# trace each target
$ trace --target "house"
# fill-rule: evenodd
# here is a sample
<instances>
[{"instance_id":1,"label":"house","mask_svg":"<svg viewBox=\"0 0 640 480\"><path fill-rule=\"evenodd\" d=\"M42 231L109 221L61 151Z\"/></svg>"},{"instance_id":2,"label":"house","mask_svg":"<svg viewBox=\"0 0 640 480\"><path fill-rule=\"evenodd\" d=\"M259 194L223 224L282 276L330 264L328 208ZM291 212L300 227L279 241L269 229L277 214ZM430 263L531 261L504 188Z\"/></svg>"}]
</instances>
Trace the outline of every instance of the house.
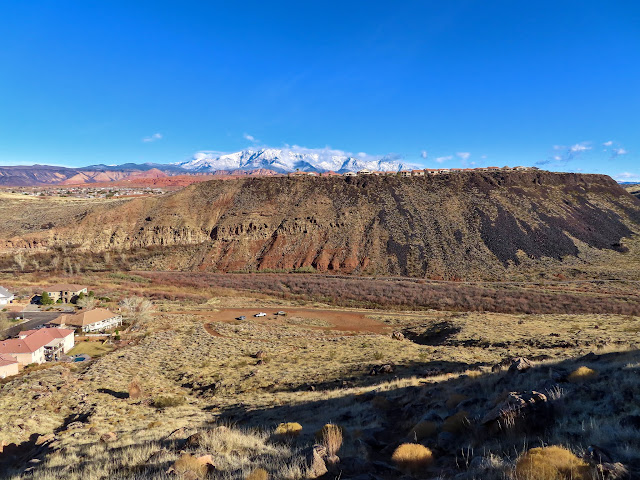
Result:
<instances>
[{"instance_id":1,"label":"house","mask_svg":"<svg viewBox=\"0 0 640 480\"><path fill-rule=\"evenodd\" d=\"M443 174L450 173L451 171L450 169L444 168L443 169L439 169L438 172L438 173Z\"/></svg>"},{"instance_id":2,"label":"house","mask_svg":"<svg viewBox=\"0 0 640 480\"><path fill-rule=\"evenodd\" d=\"M520 171L526 171L531 169L530 167L524 166L517 166L513 168L513 170Z\"/></svg>"},{"instance_id":3,"label":"house","mask_svg":"<svg viewBox=\"0 0 640 480\"><path fill-rule=\"evenodd\" d=\"M425 174L424 170L412 170L412 176L424 176Z\"/></svg>"},{"instance_id":4,"label":"house","mask_svg":"<svg viewBox=\"0 0 640 480\"><path fill-rule=\"evenodd\" d=\"M358 175L354 172L346 172L342 175L348 177L353 177Z\"/></svg>"},{"instance_id":5,"label":"house","mask_svg":"<svg viewBox=\"0 0 640 480\"><path fill-rule=\"evenodd\" d=\"M0 341L0 355L10 355L20 365L24 366L34 363L41 364L48 360L57 360L62 354L66 353L74 347L74 334L73 330L62 329L58 328L45 328L37 330L31 330L20 332L19 337L17 338Z\"/></svg>"},{"instance_id":6,"label":"house","mask_svg":"<svg viewBox=\"0 0 640 480\"><path fill-rule=\"evenodd\" d=\"M425 174L430 175L437 175L439 171L437 170L439 169L424 169Z\"/></svg>"},{"instance_id":7,"label":"house","mask_svg":"<svg viewBox=\"0 0 640 480\"><path fill-rule=\"evenodd\" d=\"M322 172L321 175L323 177L332 177L339 176L341 175L337 173L332 171Z\"/></svg>"},{"instance_id":8,"label":"house","mask_svg":"<svg viewBox=\"0 0 640 480\"><path fill-rule=\"evenodd\" d=\"M30 339L31 341L44 342L44 353L46 361L51 361L58 360L60 356L71 350L74 346L75 342L74 335L74 331L70 329L56 328L41 328L43 329L22 331L18 335L18 339Z\"/></svg>"},{"instance_id":9,"label":"house","mask_svg":"<svg viewBox=\"0 0 640 480\"><path fill-rule=\"evenodd\" d=\"M373 172L367 169L362 169L364 170L357 171L358 175L371 175Z\"/></svg>"},{"instance_id":10,"label":"house","mask_svg":"<svg viewBox=\"0 0 640 480\"><path fill-rule=\"evenodd\" d=\"M86 332L95 332L110 329L122 325L123 320L121 315L116 314L105 308L96 308L88 311L70 315L61 315L48 323L51 325L57 325L61 327L67 327L72 328Z\"/></svg>"},{"instance_id":11,"label":"house","mask_svg":"<svg viewBox=\"0 0 640 480\"><path fill-rule=\"evenodd\" d=\"M487 171L498 171L502 169L499 167L491 166L486 168Z\"/></svg>"},{"instance_id":12,"label":"house","mask_svg":"<svg viewBox=\"0 0 640 480\"><path fill-rule=\"evenodd\" d=\"M399 172L401 177L410 177L411 175L411 171L401 171Z\"/></svg>"},{"instance_id":13,"label":"house","mask_svg":"<svg viewBox=\"0 0 640 480\"><path fill-rule=\"evenodd\" d=\"M9 376L16 375L19 371L19 365L17 361L11 355L5 354L0 354L0 380Z\"/></svg>"},{"instance_id":14,"label":"house","mask_svg":"<svg viewBox=\"0 0 640 480\"><path fill-rule=\"evenodd\" d=\"M386 171L383 173L387 176L393 176L397 175L398 172L396 171Z\"/></svg>"},{"instance_id":15,"label":"house","mask_svg":"<svg viewBox=\"0 0 640 480\"><path fill-rule=\"evenodd\" d=\"M14 295L6 289L5 288L0 286L0 305L6 305L12 303L14 299Z\"/></svg>"},{"instance_id":16,"label":"house","mask_svg":"<svg viewBox=\"0 0 640 480\"><path fill-rule=\"evenodd\" d=\"M46 291L51 299L56 303L60 298L63 303L70 303L76 300L81 293L87 294L88 290L85 286L74 284L57 284L46 287L45 291Z\"/></svg>"}]
</instances>

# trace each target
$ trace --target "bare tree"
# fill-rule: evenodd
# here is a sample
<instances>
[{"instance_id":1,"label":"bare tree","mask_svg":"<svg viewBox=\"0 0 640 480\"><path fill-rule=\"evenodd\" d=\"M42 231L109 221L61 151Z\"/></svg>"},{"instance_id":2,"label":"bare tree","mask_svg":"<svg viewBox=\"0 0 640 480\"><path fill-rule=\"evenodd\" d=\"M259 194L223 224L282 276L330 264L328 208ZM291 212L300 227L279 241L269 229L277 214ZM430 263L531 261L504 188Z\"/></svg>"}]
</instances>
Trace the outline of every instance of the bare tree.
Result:
<instances>
[{"instance_id":1,"label":"bare tree","mask_svg":"<svg viewBox=\"0 0 640 480\"><path fill-rule=\"evenodd\" d=\"M80 307L84 310L89 310L93 309L96 305L97 304L97 300L93 296L89 296L85 295L86 296L83 296L77 300L76 305Z\"/></svg>"},{"instance_id":2,"label":"bare tree","mask_svg":"<svg viewBox=\"0 0 640 480\"><path fill-rule=\"evenodd\" d=\"M131 322L132 326L136 326L140 327L150 320L155 309L153 303L149 300L143 297L136 296L132 296L123 299L119 304L124 317Z\"/></svg>"},{"instance_id":3,"label":"bare tree","mask_svg":"<svg viewBox=\"0 0 640 480\"><path fill-rule=\"evenodd\" d=\"M25 257L22 252L18 252L14 257L14 261L21 271L24 271L24 267L25 267L27 262Z\"/></svg>"},{"instance_id":4,"label":"bare tree","mask_svg":"<svg viewBox=\"0 0 640 480\"><path fill-rule=\"evenodd\" d=\"M55 256L51 258L50 267L53 270L57 270L60 264L61 259L59 255L55 255Z\"/></svg>"}]
</instances>

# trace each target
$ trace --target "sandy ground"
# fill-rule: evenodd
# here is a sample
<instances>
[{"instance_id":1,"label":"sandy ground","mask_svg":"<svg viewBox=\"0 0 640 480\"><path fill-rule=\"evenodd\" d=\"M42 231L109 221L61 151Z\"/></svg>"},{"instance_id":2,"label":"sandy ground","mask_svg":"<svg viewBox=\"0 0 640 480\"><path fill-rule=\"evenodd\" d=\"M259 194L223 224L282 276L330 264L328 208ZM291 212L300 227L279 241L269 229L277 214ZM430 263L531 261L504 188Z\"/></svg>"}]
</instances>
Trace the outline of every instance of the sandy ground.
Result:
<instances>
[{"instance_id":1,"label":"sandy ground","mask_svg":"<svg viewBox=\"0 0 640 480\"><path fill-rule=\"evenodd\" d=\"M390 327L381 322L366 317L365 312L314 309L289 307L277 309L268 308L264 309L240 308L224 309L214 312L187 312L189 313L206 317L206 321L232 323L238 323L237 317L244 316L251 322L268 325L294 325L302 323L306 328L311 328L349 332L361 332L381 334L390 333ZM267 317L253 317L258 312L265 312ZM288 314L282 317L274 314L281 310ZM209 333L216 334L210 331Z\"/></svg>"}]
</instances>

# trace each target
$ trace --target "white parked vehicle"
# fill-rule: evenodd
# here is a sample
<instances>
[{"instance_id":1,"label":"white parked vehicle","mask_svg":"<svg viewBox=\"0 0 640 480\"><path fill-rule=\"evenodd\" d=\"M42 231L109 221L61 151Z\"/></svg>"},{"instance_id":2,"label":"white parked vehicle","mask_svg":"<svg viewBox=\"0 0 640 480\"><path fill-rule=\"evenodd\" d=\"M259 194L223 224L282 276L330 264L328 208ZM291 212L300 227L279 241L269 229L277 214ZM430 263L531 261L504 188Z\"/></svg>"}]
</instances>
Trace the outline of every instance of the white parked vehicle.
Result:
<instances>
[{"instance_id":1,"label":"white parked vehicle","mask_svg":"<svg viewBox=\"0 0 640 480\"><path fill-rule=\"evenodd\" d=\"M262 312L255 314L254 317L265 317L267 314L263 312Z\"/></svg>"}]
</instances>

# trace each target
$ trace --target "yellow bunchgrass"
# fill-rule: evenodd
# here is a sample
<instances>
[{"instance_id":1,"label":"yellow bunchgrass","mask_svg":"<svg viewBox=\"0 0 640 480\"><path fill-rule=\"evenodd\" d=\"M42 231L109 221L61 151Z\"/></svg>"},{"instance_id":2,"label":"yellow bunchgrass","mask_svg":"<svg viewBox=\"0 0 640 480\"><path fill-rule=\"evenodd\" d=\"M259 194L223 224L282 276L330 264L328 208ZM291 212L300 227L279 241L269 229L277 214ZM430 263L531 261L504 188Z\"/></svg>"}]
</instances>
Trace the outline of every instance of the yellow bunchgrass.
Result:
<instances>
[{"instance_id":1,"label":"yellow bunchgrass","mask_svg":"<svg viewBox=\"0 0 640 480\"><path fill-rule=\"evenodd\" d=\"M334 424L325 424L316 434L316 439L321 442L326 449L329 456L335 456L341 447L343 442L343 428Z\"/></svg>"},{"instance_id":2,"label":"yellow bunchgrass","mask_svg":"<svg viewBox=\"0 0 640 480\"><path fill-rule=\"evenodd\" d=\"M517 462L515 472L516 476L516 480L591 480L591 470L588 464L568 450L559 446L552 446L541 448L534 448L523 454Z\"/></svg>"},{"instance_id":3,"label":"yellow bunchgrass","mask_svg":"<svg viewBox=\"0 0 640 480\"><path fill-rule=\"evenodd\" d=\"M392 456L392 460L399 469L407 473L415 474L425 469L433 463L434 459L432 451L426 447L420 444L406 443L397 447Z\"/></svg>"},{"instance_id":4,"label":"yellow bunchgrass","mask_svg":"<svg viewBox=\"0 0 640 480\"><path fill-rule=\"evenodd\" d=\"M275 435L283 437L297 437L301 433L302 429L302 425L296 422L288 422L286 423L280 423L276 428L274 432Z\"/></svg>"},{"instance_id":5,"label":"yellow bunchgrass","mask_svg":"<svg viewBox=\"0 0 640 480\"><path fill-rule=\"evenodd\" d=\"M585 366L581 366L570 374L568 377L568 380L573 383L577 383L582 382L593 379L598 375L596 371L590 368Z\"/></svg>"},{"instance_id":6,"label":"yellow bunchgrass","mask_svg":"<svg viewBox=\"0 0 640 480\"><path fill-rule=\"evenodd\" d=\"M265 469L261 468L256 468L258 469L253 470L246 478L245 480L267 480L269 479L269 475L267 471Z\"/></svg>"}]
</instances>

